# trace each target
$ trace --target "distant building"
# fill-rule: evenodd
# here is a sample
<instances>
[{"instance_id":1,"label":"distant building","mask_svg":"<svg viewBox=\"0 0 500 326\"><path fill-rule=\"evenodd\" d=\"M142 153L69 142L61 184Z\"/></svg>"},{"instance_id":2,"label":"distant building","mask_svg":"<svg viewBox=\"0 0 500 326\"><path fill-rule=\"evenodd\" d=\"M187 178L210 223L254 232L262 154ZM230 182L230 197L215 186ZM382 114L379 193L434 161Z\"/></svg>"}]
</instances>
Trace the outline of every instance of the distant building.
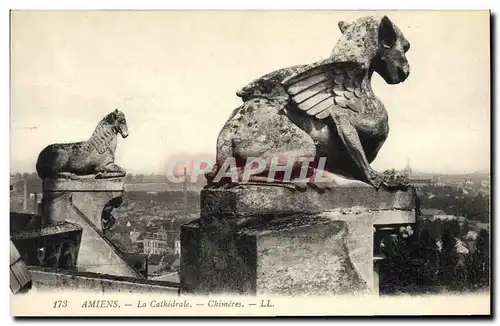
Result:
<instances>
[{"instance_id":1,"label":"distant building","mask_svg":"<svg viewBox=\"0 0 500 326\"><path fill-rule=\"evenodd\" d=\"M434 215L432 219L433 220L440 220L444 221L446 220L450 221L452 220L456 220L459 222L465 222L466 220L466 218L462 216L448 215L441 214L439 215Z\"/></svg>"},{"instance_id":2,"label":"distant building","mask_svg":"<svg viewBox=\"0 0 500 326\"><path fill-rule=\"evenodd\" d=\"M407 159L407 162L405 167L402 172L406 177L410 179L410 184L415 187L420 187L429 185L433 185L434 183L432 179L422 178L417 178L413 177L413 179L411 176L413 172L410 163L409 159Z\"/></svg>"},{"instance_id":3,"label":"distant building","mask_svg":"<svg viewBox=\"0 0 500 326\"><path fill-rule=\"evenodd\" d=\"M174 253L175 255L179 255L180 256L181 251L180 234L181 233L179 233L175 240L174 249Z\"/></svg>"},{"instance_id":4,"label":"distant building","mask_svg":"<svg viewBox=\"0 0 500 326\"><path fill-rule=\"evenodd\" d=\"M465 180L459 183L458 187L461 191L462 189L463 194L469 194L473 189L474 183L467 178Z\"/></svg>"},{"instance_id":5,"label":"distant building","mask_svg":"<svg viewBox=\"0 0 500 326\"><path fill-rule=\"evenodd\" d=\"M476 242L478 235L477 231L469 230L465 237L465 241L467 242L468 246L470 252L474 252L476 249Z\"/></svg>"},{"instance_id":6,"label":"distant building","mask_svg":"<svg viewBox=\"0 0 500 326\"><path fill-rule=\"evenodd\" d=\"M173 270L177 270L177 266L173 266L178 259L179 258L175 255L168 254L164 255L156 255L152 254L148 256L148 277L152 277L160 275L167 273L171 273Z\"/></svg>"},{"instance_id":7,"label":"distant building","mask_svg":"<svg viewBox=\"0 0 500 326\"><path fill-rule=\"evenodd\" d=\"M160 270L164 269L166 265L163 261L163 256L156 254L150 253L147 257L147 273L148 277L152 276L153 275L157 275Z\"/></svg>"},{"instance_id":8,"label":"distant building","mask_svg":"<svg viewBox=\"0 0 500 326\"><path fill-rule=\"evenodd\" d=\"M456 252L458 255L458 260L457 264L463 266L465 265L466 258L470 251L469 250L465 244L464 242L457 238L455 238L456 243L455 244L455 248Z\"/></svg>"},{"instance_id":9,"label":"distant building","mask_svg":"<svg viewBox=\"0 0 500 326\"><path fill-rule=\"evenodd\" d=\"M473 229L478 232L483 229L489 231L490 227L489 223L487 222L482 222L474 220L469 220L469 227Z\"/></svg>"},{"instance_id":10,"label":"distant building","mask_svg":"<svg viewBox=\"0 0 500 326\"><path fill-rule=\"evenodd\" d=\"M149 234L144 236L143 241L143 252L146 254L160 255L168 252L168 248L167 241L168 235L162 226L156 233Z\"/></svg>"},{"instance_id":11,"label":"distant building","mask_svg":"<svg viewBox=\"0 0 500 326\"><path fill-rule=\"evenodd\" d=\"M130 232L129 236L132 243L136 243L138 242L141 235L141 232L134 231L130 231Z\"/></svg>"},{"instance_id":12,"label":"distant building","mask_svg":"<svg viewBox=\"0 0 500 326\"><path fill-rule=\"evenodd\" d=\"M444 184L444 183L440 181L440 177L438 176L432 176L431 179L431 185L434 186L443 186Z\"/></svg>"},{"instance_id":13,"label":"distant building","mask_svg":"<svg viewBox=\"0 0 500 326\"><path fill-rule=\"evenodd\" d=\"M490 193L490 181L488 180L482 180L480 184L479 190L478 192L482 195L489 195Z\"/></svg>"},{"instance_id":14,"label":"distant building","mask_svg":"<svg viewBox=\"0 0 500 326\"><path fill-rule=\"evenodd\" d=\"M403 169L403 173L407 176L409 177L412 173L412 170L409 159L407 159L407 162L405 168Z\"/></svg>"},{"instance_id":15,"label":"distant building","mask_svg":"<svg viewBox=\"0 0 500 326\"><path fill-rule=\"evenodd\" d=\"M432 185L433 183L432 179L414 179L410 178L410 184L417 187L419 186L423 186Z\"/></svg>"},{"instance_id":16,"label":"distant building","mask_svg":"<svg viewBox=\"0 0 500 326\"><path fill-rule=\"evenodd\" d=\"M421 215L425 217L432 217L436 215L441 215L445 212L439 209L431 208L423 208L419 211L421 211Z\"/></svg>"},{"instance_id":17,"label":"distant building","mask_svg":"<svg viewBox=\"0 0 500 326\"><path fill-rule=\"evenodd\" d=\"M175 231L167 231L162 224L157 232L152 233L144 235L142 242L143 244L143 252L146 254L154 254L158 255L169 254L174 254L175 252L176 240L179 236L179 232Z\"/></svg>"}]
</instances>

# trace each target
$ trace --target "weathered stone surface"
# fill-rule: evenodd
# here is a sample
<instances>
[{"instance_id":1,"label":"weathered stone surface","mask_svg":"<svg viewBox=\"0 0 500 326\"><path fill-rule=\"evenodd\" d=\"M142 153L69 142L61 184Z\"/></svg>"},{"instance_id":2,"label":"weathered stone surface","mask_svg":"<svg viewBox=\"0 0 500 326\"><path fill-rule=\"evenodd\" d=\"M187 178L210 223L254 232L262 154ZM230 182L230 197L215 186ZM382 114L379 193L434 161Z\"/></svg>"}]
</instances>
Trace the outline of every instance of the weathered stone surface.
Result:
<instances>
[{"instance_id":1,"label":"weathered stone surface","mask_svg":"<svg viewBox=\"0 0 500 326\"><path fill-rule=\"evenodd\" d=\"M45 179L44 184L43 211L44 223L66 221L72 222L81 226L83 230L77 265L78 270L105 274L138 277L144 277L124 261L119 250L109 241L104 236L104 226L109 227L114 221L103 222L104 217L112 218L110 211L114 207L118 207L122 200L123 191L119 190L124 188L123 179L101 180L90 179L79 180Z\"/></svg>"},{"instance_id":2,"label":"weathered stone surface","mask_svg":"<svg viewBox=\"0 0 500 326\"><path fill-rule=\"evenodd\" d=\"M318 213L330 211L346 212L360 210L412 210L415 206L415 196L413 190L392 192L383 190L377 190L369 186L345 187L339 187L323 193L310 189L302 191L279 186L259 185L243 185L229 189L203 189L201 193L201 217L216 215L232 218L256 215L308 213Z\"/></svg>"},{"instance_id":3,"label":"weathered stone surface","mask_svg":"<svg viewBox=\"0 0 500 326\"><path fill-rule=\"evenodd\" d=\"M237 157L238 174L252 158L263 159L263 169L259 169L259 175L250 175L250 181L258 181L262 178L268 178L274 181L280 180L271 173L274 169L273 158L296 162L311 158L316 161L311 167L365 182L376 188L397 189L407 189L408 181L405 175L389 171L382 173L375 171L370 165L377 156L389 133L388 114L383 104L375 95L371 86L372 73L377 71L388 84L403 83L409 75L410 67L405 53L409 50L409 43L400 30L388 17L362 17L350 23L342 22L339 26L342 33L329 58L309 64L293 66L279 69L254 80L237 92L244 103L233 111L217 137L216 168L207 174L207 184L219 186L230 182L217 177L220 171L226 172L228 159ZM326 158L324 167L316 163Z\"/></svg>"},{"instance_id":4,"label":"weathered stone surface","mask_svg":"<svg viewBox=\"0 0 500 326\"><path fill-rule=\"evenodd\" d=\"M197 225L183 227L183 270L188 274L181 279L183 290L195 292L224 292L248 294L285 294L290 295L354 293L373 286L373 225L415 222L415 209L418 204L414 189L410 188L407 176L390 170L380 174L370 166L387 138L389 127L385 107L375 95L371 86L372 72L378 72L389 85L404 82L410 73L405 53L409 50L409 43L398 28L385 16L381 18L363 17L351 23L339 22L342 35L329 58L309 65L300 65L277 70L250 83L238 92L244 103L233 111L218 136L215 168L206 174L208 187L201 192L201 217ZM312 187L335 186L329 191L321 193L310 188L305 191L278 185L279 181L294 179L302 166L301 160L313 159L304 183ZM340 185L334 179L338 174L359 181L361 185ZM245 173L254 158L260 159L258 173L246 178ZM288 172L277 177L275 173L276 162L286 162ZM330 172L322 183L313 177L323 170ZM225 172L234 159L231 181ZM263 185L248 185L259 182Z\"/></svg>"},{"instance_id":5,"label":"weathered stone surface","mask_svg":"<svg viewBox=\"0 0 500 326\"><path fill-rule=\"evenodd\" d=\"M146 280L141 278L121 276L105 275L96 273L75 271L56 271L39 268L32 268L30 270L36 292L40 292L53 291L58 292L70 290L75 290L93 293L116 293L120 292L125 293L147 293L152 292L170 295L176 295L179 291L178 285L172 283L166 282Z\"/></svg>"},{"instance_id":6,"label":"weathered stone surface","mask_svg":"<svg viewBox=\"0 0 500 326\"><path fill-rule=\"evenodd\" d=\"M287 188L262 185L244 185L227 189L204 189L202 193L202 210L200 219L182 227L181 238L181 292L186 293L215 293L311 295L374 292L378 291L373 263L373 239L374 225L401 224L415 223L418 203L414 190L392 192L376 190L371 187L339 187L330 192L319 193L310 189L304 192Z\"/></svg>"},{"instance_id":7,"label":"weathered stone surface","mask_svg":"<svg viewBox=\"0 0 500 326\"><path fill-rule=\"evenodd\" d=\"M64 191L77 192L81 191L85 192L100 191L124 191L125 187L124 185L123 178L97 179L93 176L86 178L82 178L78 180L65 179L61 178L54 178L56 179L48 178L44 179L42 185L44 191L53 192Z\"/></svg>"},{"instance_id":8,"label":"weathered stone surface","mask_svg":"<svg viewBox=\"0 0 500 326\"><path fill-rule=\"evenodd\" d=\"M180 269L180 282L182 287L181 292L188 293L195 292L198 286L200 279L199 281L201 246L199 219L182 226L180 238L181 242Z\"/></svg>"},{"instance_id":9,"label":"weathered stone surface","mask_svg":"<svg viewBox=\"0 0 500 326\"><path fill-rule=\"evenodd\" d=\"M112 207L117 208L123 202L123 192L107 191L102 191L98 192L76 192L71 194L71 205L82 211L92 224L96 228L101 231L105 230L103 226L103 210L110 204ZM106 215L105 211L104 215Z\"/></svg>"},{"instance_id":10,"label":"weathered stone surface","mask_svg":"<svg viewBox=\"0 0 500 326\"><path fill-rule=\"evenodd\" d=\"M82 239L77 266L77 270L114 275L142 277L140 273L136 271L124 261L118 248L105 238L101 231L94 226L86 216L85 211L78 211L73 208L68 216L68 221L77 221L83 228Z\"/></svg>"},{"instance_id":11,"label":"weathered stone surface","mask_svg":"<svg viewBox=\"0 0 500 326\"><path fill-rule=\"evenodd\" d=\"M125 116L122 112L117 109L104 116L96 127L90 138L84 141L69 143L57 143L46 146L39 154L36 165L36 169L39 176L42 180L55 177L64 177L74 179L86 178L90 175L94 174L101 178L106 177L124 177L126 171L114 163L117 143L117 134L120 133L123 138L128 137L128 129Z\"/></svg>"},{"instance_id":12,"label":"weathered stone surface","mask_svg":"<svg viewBox=\"0 0 500 326\"><path fill-rule=\"evenodd\" d=\"M370 245L366 246L372 239L373 230L368 216L355 222L347 222L324 215L312 215L298 214L273 220L267 223L231 230L234 225L234 221L222 219L207 226L193 224L183 227L181 241L183 248L181 266L181 291L185 293L212 293L304 295L353 294L373 291L373 279L372 267L369 263L374 258ZM353 245L366 245L358 251L352 249ZM198 246L188 247L187 242Z\"/></svg>"},{"instance_id":13,"label":"weathered stone surface","mask_svg":"<svg viewBox=\"0 0 500 326\"><path fill-rule=\"evenodd\" d=\"M352 262L346 245L349 232L346 222L315 216L309 216L297 215L290 219L278 220L263 227L246 229L240 232L255 239L257 250L257 276L256 288L258 294L297 295L326 295L355 294L369 290L366 283ZM371 257L363 257L369 260Z\"/></svg>"}]
</instances>

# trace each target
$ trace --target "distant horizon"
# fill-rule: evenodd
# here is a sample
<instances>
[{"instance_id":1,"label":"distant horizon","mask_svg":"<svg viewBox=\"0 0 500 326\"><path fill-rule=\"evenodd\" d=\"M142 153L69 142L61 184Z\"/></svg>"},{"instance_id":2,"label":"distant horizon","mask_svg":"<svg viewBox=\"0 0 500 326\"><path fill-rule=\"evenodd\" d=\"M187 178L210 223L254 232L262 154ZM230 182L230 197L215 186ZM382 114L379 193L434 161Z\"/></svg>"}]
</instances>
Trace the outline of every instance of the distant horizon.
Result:
<instances>
[{"instance_id":1,"label":"distant horizon","mask_svg":"<svg viewBox=\"0 0 500 326\"><path fill-rule=\"evenodd\" d=\"M473 171L453 172L426 171L414 170L412 168L412 174L426 174L443 175L447 175L480 174L491 174L490 168L484 168L486 169L481 169ZM165 176L165 174L156 172L144 171L145 172L137 171L130 171L126 170L127 174L137 175L160 176ZM30 173L28 174L36 173L36 171L11 171L9 175L20 173L18 174ZM402 171L400 170L396 169L396 171ZM382 170L378 172L383 172Z\"/></svg>"}]
</instances>

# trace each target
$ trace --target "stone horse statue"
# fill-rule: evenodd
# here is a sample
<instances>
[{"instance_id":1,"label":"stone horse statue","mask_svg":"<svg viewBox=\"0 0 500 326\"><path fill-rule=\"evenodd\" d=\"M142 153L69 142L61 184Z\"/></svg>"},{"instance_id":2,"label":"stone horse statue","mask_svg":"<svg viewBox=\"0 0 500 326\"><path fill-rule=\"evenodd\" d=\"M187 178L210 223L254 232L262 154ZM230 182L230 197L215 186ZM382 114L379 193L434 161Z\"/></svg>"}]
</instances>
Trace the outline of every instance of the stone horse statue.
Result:
<instances>
[{"instance_id":1,"label":"stone horse statue","mask_svg":"<svg viewBox=\"0 0 500 326\"><path fill-rule=\"evenodd\" d=\"M122 177L126 174L125 170L114 163L117 143L117 135L119 133L124 138L128 137L128 130L126 120L124 114L117 109L108 114L100 121L89 139L86 141L71 143L59 143L49 145L42 150L38 157L36 168L38 175L43 179L50 177L55 178L78 179L84 176L95 175L95 178L103 178Z\"/></svg>"},{"instance_id":2,"label":"stone horse statue","mask_svg":"<svg viewBox=\"0 0 500 326\"><path fill-rule=\"evenodd\" d=\"M337 175L369 184L376 188L397 189L407 189L408 180L393 170L380 173L371 168L370 164L374 159L387 138L389 130L387 110L371 89L371 79L373 72L379 73L388 84L399 84L408 77L410 69L405 55L410 46L408 41L388 17L364 17L350 23L342 22L338 24L342 34L329 58L312 64L293 66L272 72L252 82L236 93L245 102L234 111L220 132L217 142L216 164L213 170L206 174L208 186L228 186L227 178L217 182L217 176L228 157L233 157L237 163L237 173L241 174L248 158L255 157L265 159L268 165L263 171L250 177L249 182L268 182L269 161L274 157L296 158L296 162L310 159L309 172L313 174L318 171L317 161L322 157L327 158L322 178ZM314 186L314 182L306 182L307 186Z\"/></svg>"}]
</instances>

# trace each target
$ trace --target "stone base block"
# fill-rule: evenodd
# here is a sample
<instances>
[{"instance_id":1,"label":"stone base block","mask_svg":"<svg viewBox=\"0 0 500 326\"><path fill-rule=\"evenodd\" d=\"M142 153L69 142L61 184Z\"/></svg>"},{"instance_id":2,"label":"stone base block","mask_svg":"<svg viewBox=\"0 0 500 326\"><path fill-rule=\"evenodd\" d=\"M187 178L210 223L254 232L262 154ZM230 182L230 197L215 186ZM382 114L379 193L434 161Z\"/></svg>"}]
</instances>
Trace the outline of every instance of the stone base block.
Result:
<instances>
[{"instance_id":1,"label":"stone base block","mask_svg":"<svg viewBox=\"0 0 500 326\"><path fill-rule=\"evenodd\" d=\"M343 209L386 210L411 210L416 207L414 190L390 192L382 189L377 190L370 186L340 187L324 192L319 192L309 188L305 192L281 186L257 185L240 185L229 189L203 189L200 196L202 217L215 215L220 217L235 218L240 218L245 216L282 215L301 213L321 213L327 211Z\"/></svg>"},{"instance_id":2,"label":"stone base block","mask_svg":"<svg viewBox=\"0 0 500 326\"><path fill-rule=\"evenodd\" d=\"M180 267L179 276L180 276L181 292L188 293L196 293L200 285L201 241L199 220L195 220L182 226L181 227L180 241L181 241Z\"/></svg>"},{"instance_id":3,"label":"stone base block","mask_svg":"<svg viewBox=\"0 0 500 326\"><path fill-rule=\"evenodd\" d=\"M122 199L124 186L123 179L97 179L89 177L77 180L55 179L47 179L43 181L43 215L46 222L67 221L80 225L83 229L80 250L77 265L77 270L82 271L132 277L143 277L141 273L132 268L125 260L121 253L105 236L105 231L111 227L116 222L111 211L122 203Z\"/></svg>"},{"instance_id":4,"label":"stone base block","mask_svg":"<svg viewBox=\"0 0 500 326\"><path fill-rule=\"evenodd\" d=\"M227 220L218 225L204 226L202 221L198 220L183 226L181 233L181 293L215 293L269 295L329 295L365 293L373 292L373 274L372 267L373 254L370 243L373 238L373 228L368 219L359 222L343 221L319 214L315 215L297 214L270 221L266 224L240 228L233 233L223 231L231 228L231 222Z\"/></svg>"},{"instance_id":5,"label":"stone base block","mask_svg":"<svg viewBox=\"0 0 500 326\"><path fill-rule=\"evenodd\" d=\"M65 221L71 209L70 204L77 206L83 211L89 220L96 228L101 229L110 228L114 222L107 220L112 210L121 204L124 188L124 184L123 179L97 179L87 178L77 180L55 179L45 179L43 182L43 210L44 222Z\"/></svg>"},{"instance_id":6,"label":"stone base block","mask_svg":"<svg viewBox=\"0 0 500 326\"><path fill-rule=\"evenodd\" d=\"M274 221L264 226L243 229L239 232L240 236L247 238L248 243L255 244L254 254L256 271L254 288L257 294L298 295L328 295L351 294L368 291L368 285L354 265L349 255L349 251L346 245L349 233L347 224L343 221L331 219L316 215L310 216L296 215L291 217ZM365 234L368 238L370 234Z\"/></svg>"},{"instance_id":7,"label":"stone base block","mask_svg":"<svg viewBox=\"0 0 500 326\"><path fill-rule=\"evenodd\" d=\"M96 179L94 175L90 175L76 180L69 179L57 178L52 179L50 178L44 179L42 184L43 192L57 192L61 191L68 192L76 192L81 191L85 192L100 191L117 191L124 192L124 187L123 178L118 178Z\"/></svg>"},{"instance_id":8,"label":"stone base block","mask_svg":"<svg viewBox=\"0 0 500 326\"><path fill-rule=\"evenodd\" d=\"M367 293L378 293L377 277L374 273L374 226L415 223L418 201L413 190L392 192L374 189L368 186L340 187L322 193L309 189L304 192L280 186L260 185L242 185L227 189L203 189L201 196L201 218L182 227L181 236L181 293L209 294L214 293L268 295L329 295Z\"/></svg>"}]
</instances>

